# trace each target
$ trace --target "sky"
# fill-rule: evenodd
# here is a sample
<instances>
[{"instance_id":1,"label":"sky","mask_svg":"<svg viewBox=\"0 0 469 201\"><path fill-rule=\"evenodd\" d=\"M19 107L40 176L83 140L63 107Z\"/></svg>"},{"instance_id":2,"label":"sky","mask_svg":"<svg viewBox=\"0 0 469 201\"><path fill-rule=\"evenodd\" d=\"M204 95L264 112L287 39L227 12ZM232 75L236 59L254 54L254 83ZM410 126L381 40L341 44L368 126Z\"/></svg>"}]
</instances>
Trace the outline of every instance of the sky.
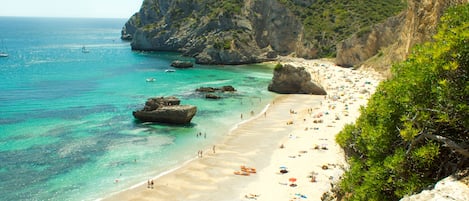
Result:
<instances>
[{"instance_id":1,"label":"sky","mask_svg":"<svg viewBox=\"0 0 469 201\"><path fill-rule=\"evenodd\" d=\"M98 18L129 18L136 12L139 10L143 0L0 0L0 16L16 16L39 17L75 17Z\"/></svg>"}]
</instances>

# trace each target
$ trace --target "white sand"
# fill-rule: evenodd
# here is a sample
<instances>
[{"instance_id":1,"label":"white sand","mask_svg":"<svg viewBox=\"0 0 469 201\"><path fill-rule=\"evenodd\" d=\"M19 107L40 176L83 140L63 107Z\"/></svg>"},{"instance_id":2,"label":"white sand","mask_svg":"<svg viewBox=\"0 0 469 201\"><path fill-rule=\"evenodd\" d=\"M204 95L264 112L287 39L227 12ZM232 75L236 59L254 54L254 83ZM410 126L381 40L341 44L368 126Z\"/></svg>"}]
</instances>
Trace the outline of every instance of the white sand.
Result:
<instances>
[{"instance_id":1,"label":"white sand","mask_svg":"<svg viewBox=\"0 0 469 201\"><path fill-rule=\"evenodd\" d=\"M361 71L355 71L334 66L332 63L326 61L286 58L281 63L290 63L295 66L306 67L312 74L315 79L321 82L328 92L328 96L296 95L279 95L269 107L267 111L259 114L250 121L245 122L231 132L223 141L216 145L216 153L212 152L212 147L207 147L203 158L199 158L176 170L155 180L155 189L147 188L146 183L135 188L110 196L105 200L179 200L183 201L194 200L202 201L219 200L263 200L267 201L278 200L319 200L323 193L329 190L331 182L338 179L346 165L342 149L335 142L335 135L348 123L353 123L359 114L358 110L360 105L365 105L369 96L373 93L380 79L377 73ZM256 168L257 173L246 176L235 175L233 171L239 171L241 165ZM282 175L279 169L283 166L287 168L288 173ZM291 187L289 178L296 178L295 187ZM310 176L314 176L317 181L311 182Z\"/></svg>"}]
</instances>

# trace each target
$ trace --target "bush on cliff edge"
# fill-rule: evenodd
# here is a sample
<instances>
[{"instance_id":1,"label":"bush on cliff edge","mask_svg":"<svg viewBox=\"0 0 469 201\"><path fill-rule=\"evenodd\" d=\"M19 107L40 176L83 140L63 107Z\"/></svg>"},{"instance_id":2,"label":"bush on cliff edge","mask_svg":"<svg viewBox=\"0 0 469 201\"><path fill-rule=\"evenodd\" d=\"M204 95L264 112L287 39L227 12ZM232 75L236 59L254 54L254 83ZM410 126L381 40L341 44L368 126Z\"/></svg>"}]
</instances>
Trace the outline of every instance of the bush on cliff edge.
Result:
<instances>
[{"instance_id":1,"label":"bush on cliff edge","mask_svg":"<svg viewBox=\"0 0 469 201\"><path fill-rule=\"evenodd\" d=\"M336 140L345 150L349 158L350 169L345 173L340 185L340 194L346 200L396 200L406 195L421 191L454 172L458 169L467 168L469 164L469 15L469 3L465 5L448 9L442 18L439 27L438 32L434 37L434 41L414 48L412 53L406 61L392 67L392 78L381 83L376 92L370 99L366 108L361 108L361 115L353 125L347 125L338 135Z\"/></svg>"}]
</instances>

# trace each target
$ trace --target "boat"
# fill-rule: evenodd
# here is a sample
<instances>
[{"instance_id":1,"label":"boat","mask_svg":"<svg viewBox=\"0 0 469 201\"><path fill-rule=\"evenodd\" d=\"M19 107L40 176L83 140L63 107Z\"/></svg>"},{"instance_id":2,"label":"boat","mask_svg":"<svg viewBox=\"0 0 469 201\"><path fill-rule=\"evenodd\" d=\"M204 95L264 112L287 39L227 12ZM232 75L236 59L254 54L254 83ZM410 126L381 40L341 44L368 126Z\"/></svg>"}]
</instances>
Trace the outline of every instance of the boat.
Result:
<instances>
[{"instance_id":1,"label":"boat","mask_svg":"<svg viewBox=\"0 0 469 201\"><path fill-rule=\"evenodd\" d=\"M1 50L0 51L0 57L8 57L9 56L8 53L5 52L7 51ZM2 49L6 49L4 47L3 40L2 41Z\"/></svg>"},{"instance_id":2,"label":"boat","mask_svg":"<svg viewBox=\"0 0 469 201\"><path fill-rule=\"evenodd\" d=\"M171 69L166 69L165 72L175 72L177 70Z\"/></svg>"},{"instance_id":3,"label":"boat","mask_svg":"<svg viewBox=\"0 0 469 201\"><path fill-rule=\"evenodd\" d=\"M88 53L91 52L87 49L86 48L84 45L82 48L82 53Z\"/></svg>"},{"instance_id":4,"label":"boat","mask_svg":"<svg viewBox=\"0 0 469 201\"><path fill-rule=\"evenodd\" d=\"M156 79L151 77L152 78L148 78L147 77L146 82L152 82L156 81Z\"/></svg>"}]
</instances>

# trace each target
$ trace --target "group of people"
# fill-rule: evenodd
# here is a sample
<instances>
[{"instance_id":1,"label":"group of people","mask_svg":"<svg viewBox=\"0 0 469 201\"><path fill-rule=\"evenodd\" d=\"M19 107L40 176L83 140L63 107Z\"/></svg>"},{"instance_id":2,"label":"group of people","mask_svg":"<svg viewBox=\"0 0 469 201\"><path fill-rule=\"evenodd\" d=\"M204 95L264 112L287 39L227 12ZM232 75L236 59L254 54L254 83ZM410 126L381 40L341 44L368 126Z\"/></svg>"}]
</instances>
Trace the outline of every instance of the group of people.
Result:
<instances>
[{"instance_id":1,"label":"group of people","mask_svg":"<svg viewBox=\"0 0 469 201\"><path fill-rule=\"evenodd\" d=\"M196 134L197 139L200 135L200 138L202 136L202 132L200 132ZM207 134L205 133L203 135L205 139L207 136Z\"/></svg>"},{"instance_id":2,"label":"group of people","mask_svg":"<svg viewBox=\"0 0 469 201\"><path fill-rule=\"evenodd\" d=\"M152 180L148 180L147 183L147 188L149 188L153 189L154 187L154 181Z\"/></svg>"}]
</instances>

